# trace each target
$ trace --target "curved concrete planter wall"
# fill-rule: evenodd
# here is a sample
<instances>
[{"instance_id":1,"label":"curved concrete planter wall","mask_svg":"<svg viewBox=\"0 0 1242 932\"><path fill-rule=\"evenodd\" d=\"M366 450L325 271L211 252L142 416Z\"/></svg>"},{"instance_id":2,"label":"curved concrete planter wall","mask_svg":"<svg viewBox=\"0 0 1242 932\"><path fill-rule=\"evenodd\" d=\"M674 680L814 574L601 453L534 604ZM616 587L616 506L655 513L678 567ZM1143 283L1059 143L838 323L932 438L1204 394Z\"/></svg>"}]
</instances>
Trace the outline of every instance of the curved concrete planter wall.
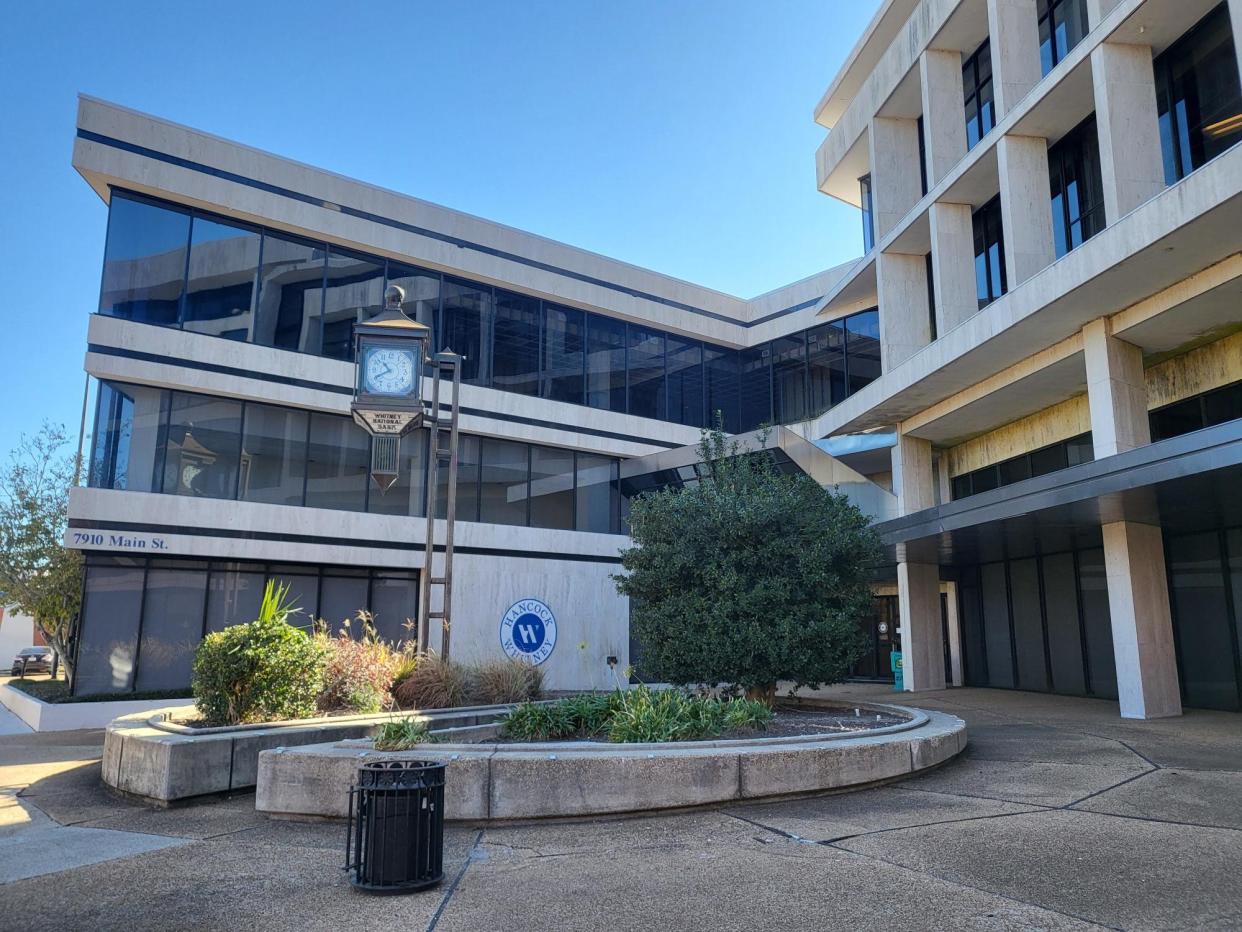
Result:
<instances>
[{"instance_id":1,"label":"curved concrete planter wall","mask_svg":"<svg viewBox=\"0 0 1242 932\"><path fill-rule=\"evenodd\" d=\"M879 705L911 715L911 721L860 735L814 736L671 744L622 745L586 742L535 744L430 744L408 753L374 752L366 742L350 741L264 751L259 754L256 809L277 816L345 817L349 790L359 763L370 758L446 760L446 817L451 820L477 821L581 816L655 810L839 789L893 779L941 764L966 748L965 723L947 714Z\"/></svg>"}]
</instances>

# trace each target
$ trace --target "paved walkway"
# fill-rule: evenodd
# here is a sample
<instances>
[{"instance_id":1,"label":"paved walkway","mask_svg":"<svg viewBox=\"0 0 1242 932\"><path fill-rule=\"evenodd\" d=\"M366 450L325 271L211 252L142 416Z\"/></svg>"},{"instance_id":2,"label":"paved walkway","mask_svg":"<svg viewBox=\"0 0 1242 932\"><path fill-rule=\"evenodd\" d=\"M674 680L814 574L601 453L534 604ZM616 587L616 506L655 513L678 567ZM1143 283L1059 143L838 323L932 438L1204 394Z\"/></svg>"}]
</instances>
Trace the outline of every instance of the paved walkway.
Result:
<instances>
[{"instance_id":1,"label":"paved walkway","mask_svg":"<svg viewBox=\"0 0 1242 932\"><path fill-rule=\"evenodd\" d=\"M968 688L918 696L917 704L959 714L970 724L970 748L962 757L934 772L883 788L815 799L725 807L658 817L476 829L451 825L446 834L447 881L438 891L407 897L374 899L351 891L342 872L344 829L338 824L273 822L256 815L249 795L171 810L150 810L109 797L98 784L99 732L0 737L0 787L16 788L31 820L66 853L104 837L114 847L92 863L31 864L15 872L39 874L0 885L5 926L98 929L408 929L465 930L1000 929L1242 929L1242 715L1194 712L1180 719L1146 723L1122 722L1113 703ZM0 833L0 874L13 875L15 855ZM844 687L837 693L875 698L888 695L876 687Z\"/></svg>"}]
</instances>

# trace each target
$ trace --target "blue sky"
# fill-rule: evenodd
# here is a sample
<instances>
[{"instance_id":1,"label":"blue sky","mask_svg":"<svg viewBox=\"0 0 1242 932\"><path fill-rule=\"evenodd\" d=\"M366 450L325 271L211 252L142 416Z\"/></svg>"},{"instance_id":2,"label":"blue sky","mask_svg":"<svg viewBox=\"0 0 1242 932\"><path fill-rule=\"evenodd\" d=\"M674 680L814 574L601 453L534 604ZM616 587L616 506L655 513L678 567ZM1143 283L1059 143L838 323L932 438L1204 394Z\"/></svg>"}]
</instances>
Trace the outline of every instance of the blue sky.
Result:
<instances>
[{"instance_id":1,"label":"blue sky","mask_svg":"<svg viewBox=\"0 0 1242 932\"><path fill-rule=\"evenodd\" d=\"M87 93L299 160L748 298L860 254L858 213L815 191L814 152L824 135L811 110L875 10L879 0L701 0L394 2L67 3L44 0L8 8L0 35L0 166L6 185L0 231L7 403L0 415L0 456L47 418L78 432L87 319L97 302L107 209L70 167L77 92Z\"/></svg>"}]
</instances>

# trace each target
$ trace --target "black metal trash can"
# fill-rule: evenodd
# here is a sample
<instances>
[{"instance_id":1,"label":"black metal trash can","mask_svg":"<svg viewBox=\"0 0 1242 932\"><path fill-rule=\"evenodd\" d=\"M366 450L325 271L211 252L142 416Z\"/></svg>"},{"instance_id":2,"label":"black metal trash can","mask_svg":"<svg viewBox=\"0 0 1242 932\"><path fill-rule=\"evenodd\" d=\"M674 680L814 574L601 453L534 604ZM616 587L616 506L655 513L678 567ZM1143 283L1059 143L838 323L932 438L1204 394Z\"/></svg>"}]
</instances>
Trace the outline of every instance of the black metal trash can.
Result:
<instances>
[{"instance_id":1,"label":"black metal trash can","mask_svg":"<svg viewBox=\"0 0 1242 932\"><path fill-rule=\"evenodd\" d=\"M390 760L364 764L358 769L357 782L350 790L349 822L346 865L353 886L367 892L391 894L409 893L438 885L443 877L443 797L446 765L442 762Z\"/></svg>"}]
</instances>

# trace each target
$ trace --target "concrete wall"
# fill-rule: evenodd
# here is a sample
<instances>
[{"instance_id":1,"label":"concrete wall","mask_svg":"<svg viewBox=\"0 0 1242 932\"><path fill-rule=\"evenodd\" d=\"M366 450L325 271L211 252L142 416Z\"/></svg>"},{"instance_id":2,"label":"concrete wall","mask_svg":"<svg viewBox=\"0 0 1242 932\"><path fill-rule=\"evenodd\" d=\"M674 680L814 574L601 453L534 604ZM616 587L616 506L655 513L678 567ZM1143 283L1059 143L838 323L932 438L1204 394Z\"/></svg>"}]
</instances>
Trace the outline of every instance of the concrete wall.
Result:
<instances>
[{"instance_id":1,"label":"concrete wall","mask_svg":"<svg viewBox=\"0 0 1242 932\"><path fill-rule=\"evenodd\" d=\"M1059 442L1090 430L1090 418L1086 395L1083 394L1013 422L948 449L947 454L949 475L953 477Z\"/></svg>"}]
</instances>

